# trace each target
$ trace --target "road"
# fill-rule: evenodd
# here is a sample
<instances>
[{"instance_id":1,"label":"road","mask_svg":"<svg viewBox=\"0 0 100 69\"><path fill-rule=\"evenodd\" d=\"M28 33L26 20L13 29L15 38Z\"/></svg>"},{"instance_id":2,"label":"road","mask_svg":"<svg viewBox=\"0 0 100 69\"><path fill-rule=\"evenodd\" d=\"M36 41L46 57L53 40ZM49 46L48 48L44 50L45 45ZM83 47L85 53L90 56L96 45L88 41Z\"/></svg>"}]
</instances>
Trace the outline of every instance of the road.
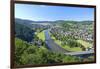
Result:
<instances>
[{"instance_id":1,"label":"road","mask_svg":"<svg viewBox=\"0 0 100 69\"><path fill-rule=\"evenodd\" d=\"M91 51L87 51L75 52L64 53L64 54L69 55L73 55L74 56L79 55L83 55L94 54L94 51L92 49Z\"/></svg>"},{"instance_id":2,"label":"road","mask_svg":"<svg viewBox=\"0 0 100 69\"><path fill-rule=\"evenodd\" d=\"M58 53L65 53L70 52L62 48L54 42L51 38L49 34L49 30L45 30L45 40L47 48L52 51Z\"/></svg>"}]
</instances>

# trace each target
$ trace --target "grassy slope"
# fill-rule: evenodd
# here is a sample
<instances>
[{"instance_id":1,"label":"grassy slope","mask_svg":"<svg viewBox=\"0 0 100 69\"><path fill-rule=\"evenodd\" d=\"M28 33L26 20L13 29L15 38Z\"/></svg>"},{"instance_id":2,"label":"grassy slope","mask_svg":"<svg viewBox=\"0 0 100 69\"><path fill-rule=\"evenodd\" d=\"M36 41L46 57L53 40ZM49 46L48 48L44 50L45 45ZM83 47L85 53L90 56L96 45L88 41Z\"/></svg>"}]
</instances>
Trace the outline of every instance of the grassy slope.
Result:
<instances>
[{"instance_id":1,"label":"grassy slope","mask_svg":"<svg viewBox=\"0 0 100 69\"><path fill-rule=\"evenodd\" d=\"M84 46L85 48L90 47L93 45L85 41L81 40L77 40L77 42L78 42Z\"/></svg>"},{"instance_id":2,"label":"grassy slope","mask_svg":"<svg viewBox=\"0 0 100 69\"><path fill-rule=\"evenodd\" d=\"M55 42L56 43L63 48L69 51L81 51L83 50L79 47L70 48L70 46L66 45L62 46L61 43L61 41L54 39L56 38L50 33L48 34L52 35L51 37Z\"/></svg>"},{"instance_id":3,"label":"grassy slope","mask_svg":"<svg viewBox=\"0 0 100 69\"><path fill-rule=\"evenodd\" d=\"M45 36L44 31L37 33L37 35L39 38L40 39L44 41L45 40Z\"/></svg>"},{"instance_id":4,"label":"grassy slope","mask_svg":"<svg viewBox=\"0 0 100 69\"><path fill-rule=\"evenodd\" d=\"M37 33L38 32L34 33L38 36L36 37L40 37L38 38L41 39L44 43L45 41L45 34L43 30L42 32L39 32ZM45 46L41 46L41 49L46 50L48 50Z\"/></svg>"}]
</instances>

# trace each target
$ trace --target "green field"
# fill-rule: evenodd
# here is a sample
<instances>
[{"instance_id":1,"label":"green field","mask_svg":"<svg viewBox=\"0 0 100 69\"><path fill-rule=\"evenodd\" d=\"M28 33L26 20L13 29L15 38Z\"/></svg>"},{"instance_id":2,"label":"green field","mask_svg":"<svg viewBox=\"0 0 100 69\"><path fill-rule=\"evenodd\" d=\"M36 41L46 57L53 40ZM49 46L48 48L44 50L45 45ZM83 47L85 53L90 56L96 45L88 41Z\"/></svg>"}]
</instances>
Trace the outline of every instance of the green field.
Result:
<instances>
[{"instance_id":1,"label":"green field","mask_svg":"<svg viewBox=\"0 0 100 69\"><path fill-rule=\"evenodd\" d=\"M81 40L77 40L77 42L78 42L84 46L86 48L91 47L93 45L85 41Z\"/></svg>"},{"instance_id":2,"label":"green field","mask_svg":"<svg viewBox=\"0 0 100 69\"><path fill-rule=\"evenodd\" d=\"M37 33L37 37L40 37L38 38L44 41L45 40L45 36L44 31Z\"/></svg>"},{"instance_id":3,"label":"green field","mask_svg":"<svg viewBox=\"0 0 100 69\"><path fill-rule=\"evenodd\" d=\"M55 42L56 43L60 46L66 50L71 51L81 51L83 50L79 47L76 47L70 48L70 46L66 45L62 46L61 43L63 43L59 40L55 40L57 39L50 33L48 33L52 36L51 37Z\"/></svg>"}]
</instances>

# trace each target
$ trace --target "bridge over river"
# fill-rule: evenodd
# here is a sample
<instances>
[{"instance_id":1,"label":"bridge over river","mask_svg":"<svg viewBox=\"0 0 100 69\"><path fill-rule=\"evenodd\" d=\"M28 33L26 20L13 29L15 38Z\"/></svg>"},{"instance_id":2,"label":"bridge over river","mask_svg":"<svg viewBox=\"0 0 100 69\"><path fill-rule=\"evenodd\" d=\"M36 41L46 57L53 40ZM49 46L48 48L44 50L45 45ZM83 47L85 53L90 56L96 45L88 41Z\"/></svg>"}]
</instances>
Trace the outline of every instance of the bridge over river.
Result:
<instances>
[{"instance_id":1,"label":"bridge over river","mask_svg":"<svg viewBox=\"0 0 100 69\"><path fill-rule=\"evenodd\" d=\"M45 40L47 48L53 52L60 53L62 53L66 55L70 55L82 57L87 57L94 54L94 51L93 50L89 51L85 51L77 52L71 52L64 49L54 42L51 38L49 34L49 30L45 30Z\"/></svg>"}]
</instances>

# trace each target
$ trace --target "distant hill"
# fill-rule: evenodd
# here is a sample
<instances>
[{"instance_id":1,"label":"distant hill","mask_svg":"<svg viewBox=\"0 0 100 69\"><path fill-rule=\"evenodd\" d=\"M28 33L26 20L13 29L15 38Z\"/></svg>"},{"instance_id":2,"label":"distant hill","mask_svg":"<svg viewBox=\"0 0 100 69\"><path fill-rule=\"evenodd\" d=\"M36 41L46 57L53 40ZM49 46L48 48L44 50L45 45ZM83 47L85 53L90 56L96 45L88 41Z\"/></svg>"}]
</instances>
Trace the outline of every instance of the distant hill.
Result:
<instances>
[{"instance_id":1,"label":"distant hill","mask_svg":"<svg viewBox=\"0 0 100 69\"><path fill-rule=\"evenodd\" d=\"M24 24L29 23L27 24L38 23L50 23L54 21L36 21L28 20L17 18L15 18L15 22L23 23Z\"/></svg>"},{"instance_id":2,"label":"distant hill","mask_svg":"<svg viewBox=\"0 0 100 69\"><path fill-rule=\"evenodd\" d=\"M30 26L33 24L31 23L93 23L93 21L73 21L65 20L61 20L49 21L38 21L26 20L18 18L15 18L15 22L16 22Z\"/></svg>"},{"instance_id":3,"label":"distant hill","mask_svg":"<svg viewBox=\"0 0 100 69\"><path fill-rule=\"evenodd\" d=\"M93 21L80 21L79 23L86 24L90 24L95 22Z\"/></svg>"},{"instance_id":4,"label":"distant hill","mask_svg":"<svg viewBox=\"0 0 100 69\"><path fill-rule=\"evenodd\" d=\"M29 27L33 27L32 26L33 21L29 20L25 20L17 18L15 18L15 23L23 24L24 25Z\"/></svg>"}]
</instances>

